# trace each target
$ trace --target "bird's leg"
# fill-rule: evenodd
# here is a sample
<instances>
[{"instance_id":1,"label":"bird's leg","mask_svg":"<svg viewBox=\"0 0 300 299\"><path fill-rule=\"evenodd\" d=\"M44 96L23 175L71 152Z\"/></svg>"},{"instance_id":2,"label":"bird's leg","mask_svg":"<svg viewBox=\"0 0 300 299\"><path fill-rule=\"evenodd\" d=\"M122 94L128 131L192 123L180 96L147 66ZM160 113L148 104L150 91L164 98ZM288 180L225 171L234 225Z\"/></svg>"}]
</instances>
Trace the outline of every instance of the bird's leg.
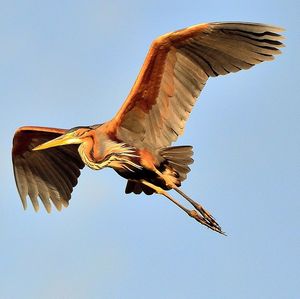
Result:
<instances>
[{"instance_id":1,"label":"bird's leg","mask_svg":"<svg viewBox=\"0 0 300 299\"><path fill-rule=\"evenodd\" d=\"M203 225L221 234L226 235L222 231L220 226L214 221L210 221L204 217L195 210L190 210L185 207L182 205L176 200L169 195L166 191L159 187L145 180L141 180L140 182L154 190L157 194L160 194L166 197L170 200L180 208L191 217Z\"/></svg>"},{"instance_id":2,"label":"bird's leg","mask_svg":"<svg viewBox=\"0 0 300 299\"><path fill-rule=\"evenodd\" d=\"M159 177L165 182L166 186L170 188L171 189L175 189L173 188L177 187L176 185L176 181L175 177L169 174L164 174L157 169L154 170L154 171L158 176Z\"/></svg>"},{"instance_id":3,"label":"bird's leg","mask_svg":"<svg viewBox=\"0 0 300 299\"><path fill-rule=\"evenodd\" d=\"M197 202L193 200L189 197L181 190L176 186L173 189L182 196L190 203L193 205L196 210L200 212L203 217L208 221L213 223L221 229L219 225L215 220L213 216L200 204Z\"/></svg>"},{"instance_id":4,"label":"bird's leg","mask_svg":"<svg viewBox=\"0 0 300 299\"><path fill-rule=\"evenodd\" d=\"M172 180L172 177L167 175L165 175L158 170L156 169L155 171L157 175L165 181L167 187L174 189L175 191L185 198L188 202L192 204L197 211L209 222L213 223L221 229L217 222L215 220L213 216L200 204L193 200L189 197L182 191L180 190Z\"/></svg>"}]
</instances>

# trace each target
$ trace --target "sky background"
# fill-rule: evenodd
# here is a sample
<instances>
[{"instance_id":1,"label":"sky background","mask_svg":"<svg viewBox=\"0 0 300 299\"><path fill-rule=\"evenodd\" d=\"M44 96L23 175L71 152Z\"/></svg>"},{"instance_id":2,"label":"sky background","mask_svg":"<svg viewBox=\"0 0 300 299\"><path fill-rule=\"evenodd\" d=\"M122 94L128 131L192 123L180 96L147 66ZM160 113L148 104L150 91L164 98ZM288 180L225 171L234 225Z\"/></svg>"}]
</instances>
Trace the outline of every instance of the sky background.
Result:
<instances>
[{"instance_id":1,"label":"sky background","mask_svg":"<svg viewBox=\"0 0 300 299\"><path fill-rule=\"evenodd\" d=\"M0 138L1 191L0 202L0 298L75 298L300 298L300 228L299 179L300 175L299 138L300 124L299 79L299 52L300 38L299 1L191 1L16 1L0 1ZM185 134L176 144L193 144L195 162L187 180L183 185L184 191L211 211L228 235L224 237L205 228L190 218L163 197L124 195L125 180L109 169L96 172L84 168L68 209L48 215L44 209L35 214L31 206L24 212L15 186L11 162L11 145L14 132L19 126L32 125L66 128L103 122L111 118L125 99L136 77L152 40L161 34L201 22L238 20L268 23L286 28L286 47L274 62L262 64L248 71L209 80L187 124Z\"/></svg>"}]
</instances>

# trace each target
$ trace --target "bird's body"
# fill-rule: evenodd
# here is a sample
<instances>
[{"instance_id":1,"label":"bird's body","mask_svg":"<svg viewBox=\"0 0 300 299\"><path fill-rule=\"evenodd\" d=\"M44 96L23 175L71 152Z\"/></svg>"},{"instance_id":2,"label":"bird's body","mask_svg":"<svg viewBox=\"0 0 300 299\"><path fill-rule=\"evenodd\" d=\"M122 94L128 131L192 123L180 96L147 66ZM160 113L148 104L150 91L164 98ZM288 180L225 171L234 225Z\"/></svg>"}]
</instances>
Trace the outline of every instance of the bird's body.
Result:
<instances>
[{"instance_id":1,"label":"bird's body","mask_svg":"<svg viewBox=\"0 0 300 299\"><path fill-rule=\"evenodd\" d=\"M151 46L139 75L131 91L123 105L114 118L100 125L76 127L69 130L39 127L22 127L15 133L13 148L13 160L16 183L23 204L26 209L26 198L28 194L35 209L39 207L37 198L40 197L48 212L51 208L51 200L58 210L67 205L81 169L86 165L95 171L109 166L127 180L126 193L132 192L149 194L158 193L166 196L190 216L202 224L218 232L223 233L220 227L211 215L199 204L182 192L179 188L190 170L189 166L192 162L192 146L170 146L183 132L185 124L196 101L208 78L226 74L248 68L266 60L273 60L273 55L281 53L278 48L284 45L279 41L283 38L279 33L282 29L268 25L249 23L208 23L194 26L163 35L155 40ZM171 189L175 190L194 206L195 210L189 210L166 192Z\"/></svg>"}]
</instances>

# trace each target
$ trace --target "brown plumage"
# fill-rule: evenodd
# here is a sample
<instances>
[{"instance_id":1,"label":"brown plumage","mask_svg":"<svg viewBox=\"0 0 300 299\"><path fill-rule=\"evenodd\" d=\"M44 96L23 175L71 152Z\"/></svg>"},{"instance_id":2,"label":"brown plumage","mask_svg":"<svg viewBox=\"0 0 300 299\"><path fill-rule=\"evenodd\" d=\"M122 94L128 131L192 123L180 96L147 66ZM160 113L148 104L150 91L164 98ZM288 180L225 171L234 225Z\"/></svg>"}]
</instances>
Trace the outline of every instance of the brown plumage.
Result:
<instances>
[{"instance_id":1,"label":"brown plumage","mask_svg":"<svg viewBox=\"0 0 300 299\"><path fill-rule=\"evenodd\" d=\"M33 204L35 210L38 211L39 207L37 197L40 197L47 211L50 212L51 208L50 199L59 211L63 206L67 207L70 199L73 188L77 183L77 180L84 165L78 153L78 145L68 145L60 147L54 147L44 151L30 151L35 147L40 144L60 136L66 132L66 130L50 128L32 127L22 127L15 133L12 152L15 177L18 189L24 208L27 208L26 196L29 195Z\"/></svg>"},{"instance_id":2,"label":"brown plumage","mask_svg":"<svg viewBox=\"0 0 300 299\"><path fill-rule=\"evenodd\" d=\"M193 26L160 36L152 44L139 74L126 100L114 118L104 124L87 127L77 127L69 130L35 127L21 127L14 135L12 155L16 182L24 208L26 208L26 198L28 194L35 209L39 209L38 198L39 196L47 211L51 209L51 200L58 210L68 205L73 187L77 184L77 180L84 165L96 170L108 167L115 169L120 175L128 180L125 192L143 193L148 194L159 193L167 197L194 219L219 233L223 233L220 227L211 215L203 207L183 193L179 188L190 170L189 166L192 162L192 146L170 146L183 133L185 124L194 105L208 78L226 74L249 68L264 61L272 60L280 51L282 37L279 33L283 29L267 25L251 23L207 23ZM169 195L166 190L174 189L194 206L195 210L189 210Z\"/></svg>"}]
</instances>

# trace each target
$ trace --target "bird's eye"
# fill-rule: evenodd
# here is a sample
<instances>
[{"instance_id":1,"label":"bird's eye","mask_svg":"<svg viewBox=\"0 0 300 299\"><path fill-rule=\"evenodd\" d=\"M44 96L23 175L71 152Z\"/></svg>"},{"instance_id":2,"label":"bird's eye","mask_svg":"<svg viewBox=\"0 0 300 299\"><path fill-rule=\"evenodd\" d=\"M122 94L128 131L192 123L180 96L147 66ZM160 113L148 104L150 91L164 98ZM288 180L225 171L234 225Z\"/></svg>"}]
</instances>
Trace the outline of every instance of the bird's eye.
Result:
<instances>
[{"instance_id":1,"label":"bird's eye","mask_svg":"<svg viewBox=\"0 0 300 299\"><path fill-rule=\"evenodd\" d=\"M75 136L82 137L86 136L86 135L88 131L84 129L81 130L79 130L75 133L78 134Z\"/></svg>"},{"instance_id":2,"label":"bird's eye","mask_svg":"<svg viewBox=\"0 0 300 299\"><path fill-rule=\"evenodd\" d=\"M83 135L81 131L76 131L75 133L74 131L74 136L77 137L81 137Z\"/></svg>"}]
</instances>

